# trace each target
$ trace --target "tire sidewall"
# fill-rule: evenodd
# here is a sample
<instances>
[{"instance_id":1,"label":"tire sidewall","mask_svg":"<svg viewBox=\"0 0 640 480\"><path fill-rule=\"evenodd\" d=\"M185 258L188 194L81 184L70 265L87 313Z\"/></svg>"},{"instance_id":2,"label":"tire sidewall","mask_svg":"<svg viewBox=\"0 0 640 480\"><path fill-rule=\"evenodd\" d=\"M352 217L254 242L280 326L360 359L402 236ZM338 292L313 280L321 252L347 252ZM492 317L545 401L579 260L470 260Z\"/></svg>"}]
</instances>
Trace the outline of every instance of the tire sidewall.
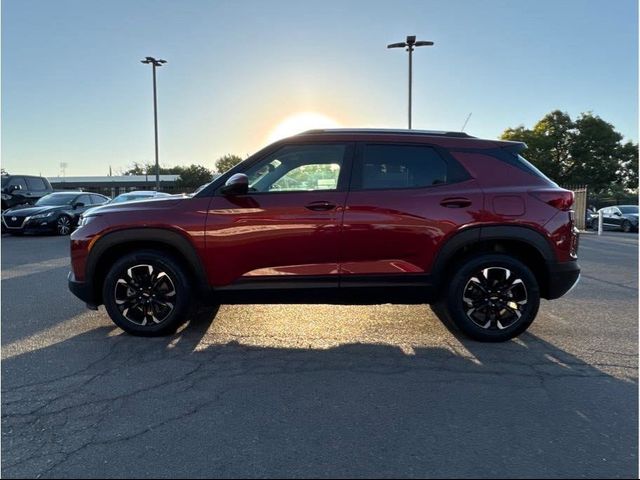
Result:
<instances>
[{"instance_id":1,"label":"tire sidewall","mask_svg":"<svg viewBox=\"0 0 640 480\"><path fill-rule=\"evenodd\" d=\"M529 268L520 261L510 256L499 254L487 254L467 260L452 276L446 301L447 309L452 320L461 331L471 338L482 341L497 342L509 340L523 333L532 323L538 312L540 297L539 287L535 277ZM512 325L502 330L489 330L481 327L467 317L462 299L464 290L470 277L479 271L489 267L501 267L506 268L523 280L527 291L527 303L521 318Z\"/></svg>"},{"instance_id":2,"label":"tire sidewall","mask_svg":"<svg viewBox=\"0 0 640 480\"><path fill-rule=\"evenodd\" d=\"M188 319L193 305L190 282L189 278L184 269L176 259L162 252L150 251L142 251L128 254L116 262L106 275L102 292L103 302L107 311L113 322L125 331L131 334L141 336L159 336L174 333L178 327ZM142 326L128 320L120 311L115 301L114 291L117 280L123 276L127 269L138 264L149 264L166 272L173 283L176 293L176 302L173 310L167 318L159 324Z\"/></svg>"}]
</instances>

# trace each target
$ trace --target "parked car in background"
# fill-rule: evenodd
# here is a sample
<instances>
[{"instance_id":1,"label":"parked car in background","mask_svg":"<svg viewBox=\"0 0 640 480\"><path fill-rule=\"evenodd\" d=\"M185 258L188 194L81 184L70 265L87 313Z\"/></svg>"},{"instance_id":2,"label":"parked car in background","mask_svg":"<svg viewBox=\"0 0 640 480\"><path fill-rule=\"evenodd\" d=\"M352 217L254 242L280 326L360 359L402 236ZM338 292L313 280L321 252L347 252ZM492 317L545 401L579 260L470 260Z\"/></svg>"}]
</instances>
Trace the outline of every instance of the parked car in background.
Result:
<instances>
[{"instance_id":1,"label":"parked car in background","mask_svg":"<svg viewBox=\"0 0 640 480\"><path fill-rule=\"evenodd\" d=\"M20 205L29 204L33 204L42 197L53 192L53 188L47 179L39 176L19 175L2 175L1 180L1 207L2 211Z\"/></svg>"},{"instance_id":2,"label":"parked car in background","mask_svg":"<svg viewBox=\"0 0 640 480\"><path fill-rule=\"evenodd\" d=\"M91 308L104 304L112 320L126 332L145 336L169 334L187 320L198 303L323 303L356 304L405 303L431 304L440 318L476 340L502 342L523 333L537 316L540 300L560 298L576 284L580 270L577 260L578 236L573 209L574 193L559 187L520 155L523 143L480 139L458 132L338 129L309 131L272 144L222 175L194 196L104 206L85 216L82 226L72 234L69 288Z\"/></svg>"},{"instance_id":3,"label":"parked car in background","mask_svg":"<svg viewBox=\"0 0 640 480\"><path fill-rule=\"evenodd\" d=\"M118 203L135 201L140 200L146 200L155 198L168 197L170 196L170 194L162 192L151 191L143 190L133 191L121 194L113 198L109 203Z\"/></svg>"},{"instance_id":4,"label":"parked car in background","mask_svg":"<svg viewBox=\"0 0 640 480\"><path fill-rule=\"evenodd\" d=\"M68 235L77 224L81 214L91 207L105 204L109 201L108 197L99 194L73 191L51 193L41 198L33 205L18 206L5 210L2 214L2 230L14 235L21 235L25 233L55 233L61 235Z\"/></svg>"},{"instance_id":5,"label":"parked car in background","mask_svg":"<svg viewBox=\"0 0 640 480\"><path fill-rule=\"evenodd\" d=\"M593 229L597 229L598 227L598 213L595 209L591 208L587 208L589 209L586 209L585 218L585 228L588 230Z\"/></svg>"},{"instance_id":6,"label":"parked car in background","mask_svg":"<svg viewBox=\"0 0 640 480\"><path fill-rule=\"evenodd\" d=\"M606 207L599 210L603 213L603 228L610 229L620 230L624 232L638 231L638 226L639 220L638 215L639 207L635 205L622 205L616 206ZM596 221L596 229L597 227L597 219Z\"/></svg>"},{"instance_id":7,"label":"parked car in background","mask_svg":"<svg viewBox=\"0 0 640 480\"><path fill-rule=\"evenodd\" d=\"M133 191L121 194L108 201L107 204L114 204L137 201L144 200L148 200L156 198L164 198L172 196L168 193L152 191L141 190L139 191ZM84 212L83 213L79 222L80 224L82 221L82 217L86 216L86 215L91 213L94 209L92 208Z\"/></svg>"}]
</instances>

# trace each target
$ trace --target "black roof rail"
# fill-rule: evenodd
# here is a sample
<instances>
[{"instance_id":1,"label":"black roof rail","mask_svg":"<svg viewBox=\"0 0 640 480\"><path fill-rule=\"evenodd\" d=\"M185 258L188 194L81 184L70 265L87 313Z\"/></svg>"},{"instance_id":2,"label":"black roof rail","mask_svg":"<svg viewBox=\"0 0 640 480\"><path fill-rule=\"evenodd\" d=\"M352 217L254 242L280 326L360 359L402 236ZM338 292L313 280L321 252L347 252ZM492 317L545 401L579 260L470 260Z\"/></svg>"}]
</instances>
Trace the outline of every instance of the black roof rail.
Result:
<instances>
[{"instance_id":1,"label":"black roof rail","mask_svg":"<svg viewBox=\"0 0 640 480\"><path fill-rule=\"evenodd\" d=\"M388 134L434 136L439 136L461 138L476 138L464 132L447 131L425 130L391 129L375 128L334 128L330 129L314 129L308 130L297 135L330 134L355 134L359 133L366 134Z\"/></svg>"}]
</instances>

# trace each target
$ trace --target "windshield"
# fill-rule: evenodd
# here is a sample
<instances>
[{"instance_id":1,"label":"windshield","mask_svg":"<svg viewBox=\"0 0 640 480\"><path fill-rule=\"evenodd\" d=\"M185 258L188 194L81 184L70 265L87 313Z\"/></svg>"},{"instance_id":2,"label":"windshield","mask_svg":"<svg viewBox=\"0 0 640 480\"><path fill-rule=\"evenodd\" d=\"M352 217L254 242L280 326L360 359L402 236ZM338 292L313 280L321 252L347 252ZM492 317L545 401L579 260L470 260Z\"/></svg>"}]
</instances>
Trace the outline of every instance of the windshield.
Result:
<instances>
[{"instance_id":1,"label":"windshield","mask_svg":"<svg viewBox=\"0 0 640 480\"><path fill-rule=\"evenodd\" d=\"M52 206L70 204L76 198L78 194L76 193L64 194L66 193L53 193L55 194L50 194L43 197L38 200L35 205L40 206Z\"/></svg>"},{"instance_id":2,"label":"windshield","mask_svg":"<svg viewBox=\"0 0 640 480\"><path fill-rule=\"evenodd\" d=\"M622 214L638 214L638 206L620 206L618 207Z\"/></svg>"},{"instance_id":3,"label":"windshield","mask_svg":"<svg viewBox=\"0 0 640 480\"><path fill-rule=\"evenodd\" d=\"M1 181L1 186L4 187L7 182L8 182L9 178L8 176L4 176L3 174Z\"/></svg>"}]
</instances>

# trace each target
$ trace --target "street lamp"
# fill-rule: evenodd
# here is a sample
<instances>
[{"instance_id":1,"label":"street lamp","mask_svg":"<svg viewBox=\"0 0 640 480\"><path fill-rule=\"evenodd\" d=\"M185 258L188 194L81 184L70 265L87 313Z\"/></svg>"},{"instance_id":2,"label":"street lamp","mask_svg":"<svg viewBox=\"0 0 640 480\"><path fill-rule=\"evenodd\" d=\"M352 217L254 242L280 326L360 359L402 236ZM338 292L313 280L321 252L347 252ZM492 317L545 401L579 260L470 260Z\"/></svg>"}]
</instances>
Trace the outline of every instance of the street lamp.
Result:
<instances>
[{"instance_id":1,"label":"street lamp","mask_svg":"<svg viewBox=\"0 0 640 480\"><path fill-rule=\"evenodd\" d=\"M434 45L434 42L430 41L416 41L416 35L407 37L405 42L389 44L387 48L405 48L409 53L409 63L408 98L408 128L412 129L412 54L415 47L428 46Z\"/></svg>"},{"instance_id":2,"label":"street lamp","mask_svg":"<svg viewBox=\"0 0 640 480\"><path fill-rule=\"evenodd\" d=\"M140 63L148 64L152 64L153 76L153 90L154 112L155 145L155 153L156 175L156 191L160 191L159 166L158 143L158 133L157 110L157 103L156 80L156 67L159 67L168 62L161 59L156 59L152 57L147 57Z\"/></svg>"}]
</instances>

